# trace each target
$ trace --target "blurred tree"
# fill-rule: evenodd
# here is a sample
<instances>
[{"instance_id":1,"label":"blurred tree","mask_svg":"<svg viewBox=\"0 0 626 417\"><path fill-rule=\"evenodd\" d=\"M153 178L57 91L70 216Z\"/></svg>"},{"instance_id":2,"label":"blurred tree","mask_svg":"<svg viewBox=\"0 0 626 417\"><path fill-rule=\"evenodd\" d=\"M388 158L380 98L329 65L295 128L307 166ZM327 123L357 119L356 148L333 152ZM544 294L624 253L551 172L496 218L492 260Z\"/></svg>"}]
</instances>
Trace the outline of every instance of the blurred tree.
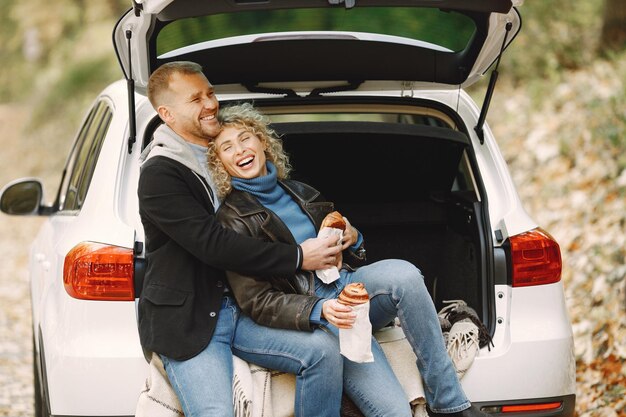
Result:
<instances>
[{"instance_id":1,"label":"blurred tree","mask_svg":"<svg viewBox=\"0 0 626 417\"><path fill-rule=\"evenodd\" d=\"M605 0L603 18L600 47L603 52L620 50L626 48L626 0Z\"/></svg>"}]
</instances>

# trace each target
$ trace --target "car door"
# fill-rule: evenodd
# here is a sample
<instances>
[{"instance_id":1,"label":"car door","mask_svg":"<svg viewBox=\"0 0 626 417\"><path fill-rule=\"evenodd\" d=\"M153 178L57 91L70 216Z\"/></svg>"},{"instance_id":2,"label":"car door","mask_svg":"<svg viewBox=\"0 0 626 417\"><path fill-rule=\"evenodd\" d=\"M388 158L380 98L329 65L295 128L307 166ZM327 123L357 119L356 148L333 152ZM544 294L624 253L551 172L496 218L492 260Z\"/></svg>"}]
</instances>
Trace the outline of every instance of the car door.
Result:
<instances>
[{"instance_id":1,"label":"car door","mask_svg":"<svg viewBox=\"0 0 626 417\"><path fill-rule=\"evenodd\" d=\"M112 117L112 108L106 100L100 99L94 104L88 113L81 127L68 156L61 182L53 208L52 213L42 227L31 248L31 291L33 315L33 325L36 349L35 356L39 358L38 365L40 370L45 370L46 359L42 355L45 350L45 344L50 343L49 339L54 337L54 328L56 321L55 311L59 308L59 303L65 295L62 276L65 253L57 253L60 244L70 231L84 201L91 179L97 158Z\"/></svg>"}]
</instances>

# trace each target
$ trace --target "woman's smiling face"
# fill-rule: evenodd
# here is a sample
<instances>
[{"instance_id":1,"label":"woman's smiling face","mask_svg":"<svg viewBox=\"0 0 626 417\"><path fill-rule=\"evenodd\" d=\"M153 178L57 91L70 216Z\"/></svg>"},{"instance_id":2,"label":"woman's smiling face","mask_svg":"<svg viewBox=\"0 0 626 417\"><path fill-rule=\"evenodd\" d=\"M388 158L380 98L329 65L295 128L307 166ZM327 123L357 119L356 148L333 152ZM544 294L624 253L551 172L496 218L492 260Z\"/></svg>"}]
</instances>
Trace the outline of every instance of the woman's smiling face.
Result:
<instances>
[{"instance_id":1,"label":"woman's smiling face","mask_svg":"<svg viewBox=\"0 0 626 417\"><path fill-rule=\"evenodd\" d=\"M259 137L244 129L233 126L225 126L215 139L215 144L217 155L223 164L226 170L231 177L249 179L267 175L265 149L265 144Z\"/></svg>"}]
</instances>

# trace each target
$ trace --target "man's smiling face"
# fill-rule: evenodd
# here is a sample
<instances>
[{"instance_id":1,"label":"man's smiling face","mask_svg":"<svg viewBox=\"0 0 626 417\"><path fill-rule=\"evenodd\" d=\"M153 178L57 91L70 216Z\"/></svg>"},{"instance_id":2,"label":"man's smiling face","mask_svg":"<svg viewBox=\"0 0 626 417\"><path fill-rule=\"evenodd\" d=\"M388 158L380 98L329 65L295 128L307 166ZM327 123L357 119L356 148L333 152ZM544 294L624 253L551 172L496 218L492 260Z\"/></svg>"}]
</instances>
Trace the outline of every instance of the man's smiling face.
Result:
<instances>
[{"instance_id":1,"label":"man's smiling face","mask_svg":"<svg viewBox=\"0 0 626 417\"><path fill-rule=\"evenodd\" d=\"M190 74L174 73L170 78L168 90L166 94L166 102L163 106L165 113L164 119L171 128L182 137L189 142L207 146L209 140L215 137L220 132L221 127L217 119L217 115L219 108L219 103L215 95L213 87L203 74Z\"/></svg>"}]
</instances>

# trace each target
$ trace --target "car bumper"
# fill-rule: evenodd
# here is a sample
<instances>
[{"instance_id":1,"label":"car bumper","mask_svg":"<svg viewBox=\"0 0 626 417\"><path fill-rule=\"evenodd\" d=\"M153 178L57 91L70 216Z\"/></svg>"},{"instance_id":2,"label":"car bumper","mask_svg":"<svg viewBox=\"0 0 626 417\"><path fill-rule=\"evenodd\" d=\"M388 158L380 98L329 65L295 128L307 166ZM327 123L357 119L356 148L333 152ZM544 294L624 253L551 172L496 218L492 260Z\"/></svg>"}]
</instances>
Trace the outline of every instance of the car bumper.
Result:
<instances>
[{"instance_id":1,"label":"car bumper","mask_svg":"<svg viewBox=\"0 0 626 417\"><path fill-rule=\"evenodd\" d=\"M508 415L518 417L573 417L575 412L576 395L572 394L567 396L503 401L495 401L477 402L473 404L482 410L493 415L503 416Z\"/></svg>"},{"instance_id":2,"label":"car bumper","mask_svg":"<svg viewBox=\"0 0 626 417\"><path fill-rule=\"evenodd\" d=\"M513 288L503 285L496 288L496 308L497 324L493 339L494 345L490 350L486 348L481 349L471 366L461 381L468 398L473 402L489 404L526 399L563 398L575 395L576 368L574 354L574 341L570 323L566 309L562 284L558 283L528 288Z\"/></svg>"}]
</instances>

